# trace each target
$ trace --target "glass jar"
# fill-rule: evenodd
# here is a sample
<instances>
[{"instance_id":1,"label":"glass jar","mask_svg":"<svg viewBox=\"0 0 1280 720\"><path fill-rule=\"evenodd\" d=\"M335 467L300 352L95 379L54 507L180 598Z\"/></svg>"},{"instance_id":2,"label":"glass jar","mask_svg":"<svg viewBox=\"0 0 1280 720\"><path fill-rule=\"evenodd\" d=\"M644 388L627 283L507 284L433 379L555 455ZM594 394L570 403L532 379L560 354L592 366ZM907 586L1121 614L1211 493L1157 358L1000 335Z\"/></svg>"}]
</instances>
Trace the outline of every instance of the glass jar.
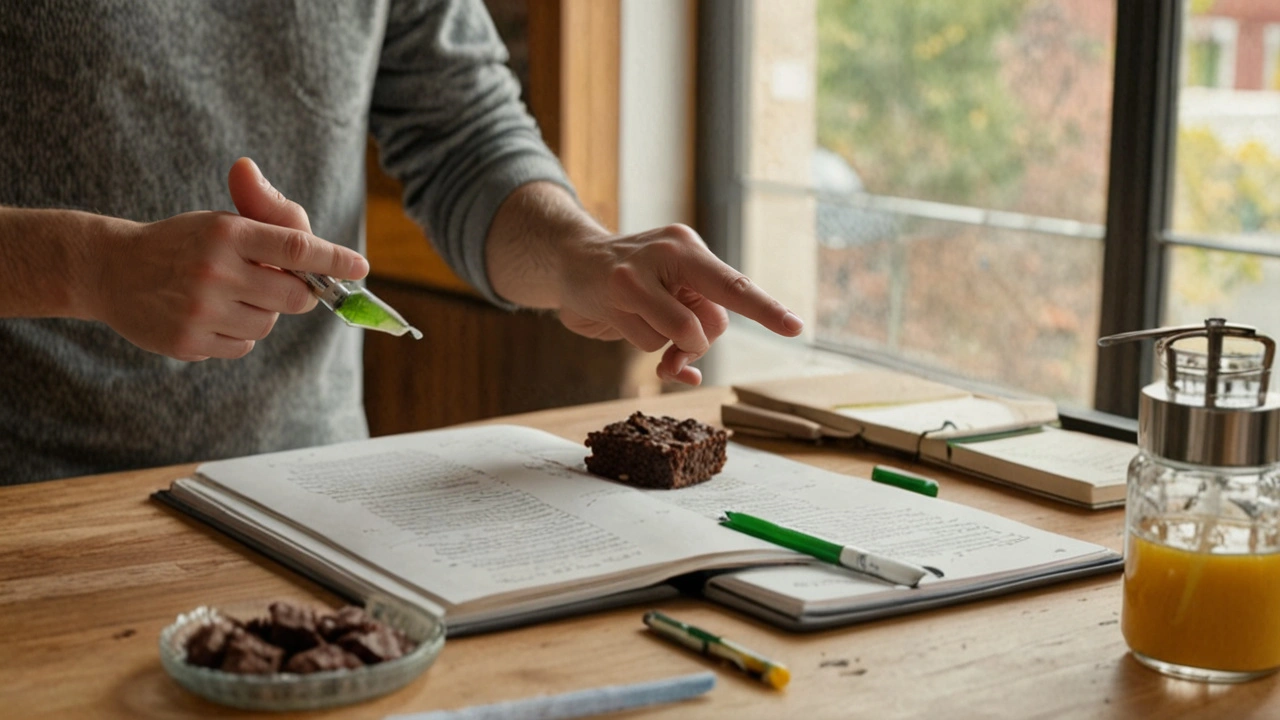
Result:
<instances>
[{"instance_id":1,"label":"glass jar","mask_svg":"<svg viewBox=\"0 0 1280 720\"><path fill-rule=\"evenodd\" d=\"M1280 396L1268 390L1275 343L1252 328L1210 318L1204 325L1152 330L1105 338L1102 344L1153 337L1167 378L1144 388L1139 399L1139 452L1128 468L1122 632L1135 658L1145 665L1174 676L1205 681L1239 682L1280 670Z\"/></svg>"},{"instance_id":2,"label":"glass jar","mask_svg":"<svg viewBox=\"0 0 1280 720\"><path fill-rule=\"evenodd\" d=\"M1255 467L1205 467L1170 461L1141 451L1131 463L1127 498L1122 632L1136 659L1161 672L1185 678L1224 682L1244 681L1280 669L1280 469L1275 465Z\"/></svg>"}]
</instances>

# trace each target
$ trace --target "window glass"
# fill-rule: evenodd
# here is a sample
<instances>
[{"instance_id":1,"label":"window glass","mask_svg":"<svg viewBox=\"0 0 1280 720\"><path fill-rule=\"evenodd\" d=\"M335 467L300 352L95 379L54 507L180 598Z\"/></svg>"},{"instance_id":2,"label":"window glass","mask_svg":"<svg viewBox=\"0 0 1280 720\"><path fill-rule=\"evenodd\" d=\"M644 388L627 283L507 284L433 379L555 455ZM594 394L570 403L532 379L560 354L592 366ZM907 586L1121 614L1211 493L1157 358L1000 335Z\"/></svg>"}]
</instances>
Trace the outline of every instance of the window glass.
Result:
<instances>
[{"instance_id":1,"label":"window glass","mask_svg":"<svg viewBox=\"0 0 1280 720\"><path fill-rule=\"evenodd\" d=\"M842 348L890 353L916 366L939 367L985 383L1027 389L1084 405L1093 392L1096 336L1100 297L1097 281L1102 261L1097 242L1066 241L1051 235L881 213L858 223L869 231L856 242L821 247L819 313L825 342Z\"/></svg>"},{"instance_id":2,"label":"window glass","mask_svg":"<svg viewBox=\"0 0 1280 720\"><path fill-rule=\"evenodd\" d=\"M869 192L1060 217L1096 224L1104 224L1115 14L1112 0L1009 0L897 2L819 1L817 129L819 144L849 162Z\"/></svg>"},{"instance_id":3,"label":"window glass","mask_svg":"<svg viewBox=\"0 0 1280 720\"><path fill-rule=\"evenodd\" d=\"M1280 263L1265 256L1280 253L1280 92L1277 88L1276 65L1280 55L1280 3L1236 0L1194 0L1187 4L1181 48L1183 69L1177 111L1174 189L1171 217L1172 240L1191 238L1200 245L1223 244L1234 252L1183 245L1170 250L1165 283L1165 323L1197 323L1213 315L1258 325L1270 334L1280 333ZM1216 47L1214 67L1207 66L1209 46Z\"/></svg>"},{"instance_id":4,"label":"window glass","mask_svg":"<svg viewBox=\"0 0 1280 720\"><path fill-rule=\"evenodd\" d=\"M752 1L747 171L742 237L743 269L809 319L818 345L904 359L913 365L1037 393L1082 406L1092 404L1107 181L1115 26L1114 0L914 0L910 2L839 0Z\"/></svg>"}]
</instances>

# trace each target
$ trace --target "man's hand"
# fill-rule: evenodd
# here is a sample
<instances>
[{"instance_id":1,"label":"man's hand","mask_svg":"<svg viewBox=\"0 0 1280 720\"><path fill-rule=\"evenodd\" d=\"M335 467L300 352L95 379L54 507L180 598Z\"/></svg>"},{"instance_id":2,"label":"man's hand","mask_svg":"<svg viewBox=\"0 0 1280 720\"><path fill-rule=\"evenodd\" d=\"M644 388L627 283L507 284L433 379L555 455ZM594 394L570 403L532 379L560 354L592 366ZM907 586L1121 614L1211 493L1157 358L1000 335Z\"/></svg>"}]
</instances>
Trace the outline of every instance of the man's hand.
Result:
<instances>
[{"instance_id":1,"label":"man's hand","mask_svg":"<svg viewBox=\"0 0 1280 720\"><path fill-rule=\"evenodd\" d=\"M713 256L696 232L684 225L674 225L634 235L586 239L573 244L565 259L565 281L561 291L559 316L566 327L582 335L604 339L625 339L643 351L652 352L667 346L656 372L661 378L699 385L702 373L688 364L704 355L728 326L728 310L732 310L784 336L797 336L803 327L803 321L740 273Z\"/></svg>"},{"instance_id":2,"label":"man's hand","mask_svg":"<svg viewBox=\"0 0 1280 720\"><path fill-rule=\"evenodd\" d=\"M280 268L330 275L343 279L358 279L368 274L368 262L356 252L312 236L305 212L272 188L248 159L239 160L227 178L231 195L242 215L220 212L190 212L150 224L120 223L115 232L89 252L98 259L98 271L91 275L92 298L87 315L106 323L138 347L185 361L243 357L273 329L280 313L307 313L317 303L305 282Z\"/></svg>"},{"instance_id":3,"label":"man's hand","mask_svg":"<svg viewBox=\"0 0 1280 720\"><path fill-rule=\"evenodd\" d=\"M508 300L525 306L557 309L564 326L582 335L607 340L624 338L643 351L652 352L667 346L656 371L661 378L698 385L702 374L688 364L703 355L728 326L727 310L739 313L786 337L800 334L804 322L743 275L715 257L695 231L679 224L633 235L611 236L582 212L563 189L540 183L522 187L502 205L491 229L486 250L489 275L495 291Z\"/></svg>"}]
</instances>

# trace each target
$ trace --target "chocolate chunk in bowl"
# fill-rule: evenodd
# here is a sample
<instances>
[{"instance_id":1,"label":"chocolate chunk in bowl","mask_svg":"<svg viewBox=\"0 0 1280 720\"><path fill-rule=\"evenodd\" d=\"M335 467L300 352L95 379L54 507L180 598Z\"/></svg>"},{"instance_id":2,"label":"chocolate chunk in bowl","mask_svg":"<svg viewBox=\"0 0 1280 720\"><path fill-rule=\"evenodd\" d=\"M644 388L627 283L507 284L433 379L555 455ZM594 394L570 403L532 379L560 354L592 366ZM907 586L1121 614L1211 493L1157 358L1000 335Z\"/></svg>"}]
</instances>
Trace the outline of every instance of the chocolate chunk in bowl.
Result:
<instances>
[{"instance_id":1,"label":"chocolate chunk in bowl","mask_svg":"<svg viewBox=\"0 0 1280 720\"><path fill-rule=\"evenodd\" d=\"M308 673L346 669L354 669L365 666L365 662L336 644L323 644L293 655L283 669L287 672L300 673Z\"/></svg>"},{"instance_id":2,"label":"chocolate chunk in bowl","mask_svg":"<svg viewBox=\"0 0 1280 720\"><path fill-rule=\"evenodd\" d=\"M400 657L404 652L402 639L389 627L382 625L368 630L348 632L337 641L338 645L368 664L375 664Z\"/></svg>"},{"instance_id":3,"label":"chocolate chunk in bowl","mask_svg":"<svg viewBox=\"0 0 1280 720\"><path fill-rule=\"evenodd\" d=\"M395 598L379 596L370 599L363 609L353 607L339 612L295 603L259 603L251 611L238 607L225 613L217 608L203 606L182 615L160 635L161 665L181 686L211 701L237 708L261 710L302 710L338 706L372 698L405 686L433 663L444 643L445 631L441 618ZM395 645L379 645L383 657L372 664L325 637L323 630L341 625L345 634L378 632ZM270 638L280 638L290 644L290 650L271 643Z\"/></svg>"},{"instance_id":4,"label":"chocolate chunk in bowl","mask_svg":"<svg viewBox=\"0 0 1280 720\"><path fill-rule=\"evenodd\" d=\"M221 666L225 657L228 641L234 632L241 627L237 620L224 617L219 617L197 628L191 635L186 644L188 662L205 667L216 668Z\"/></svg>"},{"instance_id":5,"label":"chocolate chunk in bowl","mask_svg":"<svg viewBox=\"0 0 1280 720\"><path fill-rule=\"evenodd\" d=\"M268 605L270 630L267 636L272 644L281 648L290 654L294 654L316 647L324 641L316 627L318 613L316 609L288 602L277 601Z\"/></svg>"},{"instance_id":6,"label":"chocolate chunk in bowl","mask_svg":"<svg viewBox=\"0 0 1280 720\"><path fill-rule=\"evenodd\" d=\"M227 640L223 657L218 669L226 673L268 675L278 672L285 656L285 651L281 648L271 644L242 629L237 629Z\"/></svg>"}]
</instances>

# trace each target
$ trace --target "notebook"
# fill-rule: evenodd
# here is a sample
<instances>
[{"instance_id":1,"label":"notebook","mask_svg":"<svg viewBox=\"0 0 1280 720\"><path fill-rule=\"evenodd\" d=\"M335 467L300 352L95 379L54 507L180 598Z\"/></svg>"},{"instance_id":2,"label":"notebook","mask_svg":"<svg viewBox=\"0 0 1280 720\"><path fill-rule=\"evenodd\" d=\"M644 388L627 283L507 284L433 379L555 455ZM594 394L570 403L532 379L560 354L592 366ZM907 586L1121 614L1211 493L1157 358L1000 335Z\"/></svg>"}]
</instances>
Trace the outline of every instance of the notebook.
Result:
<instances>
[{"instance_id":1,"label":"notebook","mask_svg":"<svg viewBox=\"0 0 1280 720\"><path fill-rule=\"evenodd\" d=\"M1128 462L1138 453L1137 445L1058 427L1057 405L1046 399L1015 399L975 393L893 371L866 371L827 376L815 376L733 386L739 401L721 408L725 426L745 433L812 441L856 439L878 448L895 451L916 460L946 467L1068 503L1091 508L1115 507L1124 503Z\"/></svg>"}]
</instances>

